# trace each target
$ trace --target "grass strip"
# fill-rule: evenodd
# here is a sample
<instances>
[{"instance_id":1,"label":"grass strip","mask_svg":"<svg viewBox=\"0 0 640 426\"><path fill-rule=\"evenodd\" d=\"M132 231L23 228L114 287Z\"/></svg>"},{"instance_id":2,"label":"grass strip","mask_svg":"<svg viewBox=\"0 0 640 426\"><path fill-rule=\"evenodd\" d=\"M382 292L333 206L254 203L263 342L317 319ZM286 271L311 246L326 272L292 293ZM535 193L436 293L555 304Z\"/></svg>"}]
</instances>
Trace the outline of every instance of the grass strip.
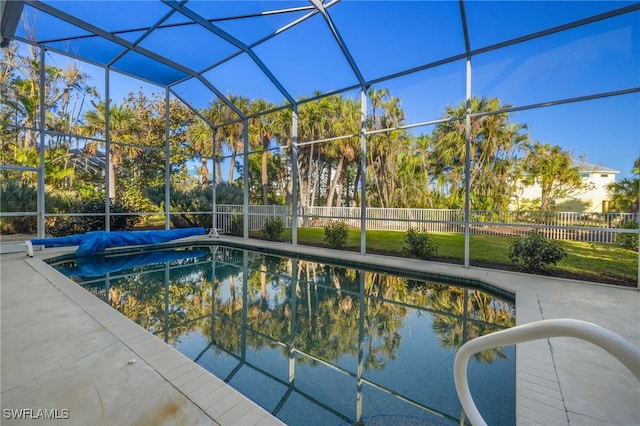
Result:
<instances>
[{"instance_id":1,"label":"grass strip","mask_svg":"<svg viewBox=\"0 0 640 426\"><path fill-rule=\"evenodd\" d=\"M549 275L634 286L638 283L638 253L612 244L571 241L556 241L567 251L567 257L549 270ZM472 266L485 266L500 269L518 270L517 266L512 263L508 256L510 244L516 237L488 235L470 235L470 262ZM367 252L401 256L405 232L397 231L371 231L366 234ZM451 233L429 233L438 246L437 257L433 260L462 264L464 260L464 235ZM324 228L298 228L298 245L324 246ZM344 250L360 251L360 231L351 229ZM291 229L286 229L281 236L281 241L291 241ZM259 238L260 232L251 234Z\"/></svg>"}]
</instances>

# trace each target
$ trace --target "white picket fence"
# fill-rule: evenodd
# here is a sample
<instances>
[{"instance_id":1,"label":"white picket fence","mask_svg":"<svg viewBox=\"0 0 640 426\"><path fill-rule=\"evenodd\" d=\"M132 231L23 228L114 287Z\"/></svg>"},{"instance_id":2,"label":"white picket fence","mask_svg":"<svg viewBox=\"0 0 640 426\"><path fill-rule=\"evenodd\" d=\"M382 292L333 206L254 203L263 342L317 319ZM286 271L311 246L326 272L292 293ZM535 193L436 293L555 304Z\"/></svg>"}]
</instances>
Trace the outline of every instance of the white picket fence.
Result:
<instances>
[{"instance_id":1,"label":"white picket fence","mask_svg":"<svg viewBox=\"0 0 640 426\"><path fill-rule=\"evenodd\" d=\"M470 214L470 222L469 233L474 234L501 235L522 235L534 229L540 230L548 239L609 243L614 242L616 234L623 232L637 232L637 230L625 230L618 228L624 222L638 220L638 215L630 213L589 213L567 212L513 211L484 211L472 210ZM367 230L406 231L411 228L428 232L464 233L464 211L451 209L375 208L367 208L365 224ZM298 227L322 227L332 221L344 221L349 227L358 229L361 225L361 209L357 207L301 207L298 211ZM263 205L249 205L248 210L250 231L263 229L267 220L274 217L279 217L287 228L292 226L292 210L290 206ZM234 219L242 223L243 205L217 205L217 228L227 233L231 232Z\"/></svg>"}]
</instances>

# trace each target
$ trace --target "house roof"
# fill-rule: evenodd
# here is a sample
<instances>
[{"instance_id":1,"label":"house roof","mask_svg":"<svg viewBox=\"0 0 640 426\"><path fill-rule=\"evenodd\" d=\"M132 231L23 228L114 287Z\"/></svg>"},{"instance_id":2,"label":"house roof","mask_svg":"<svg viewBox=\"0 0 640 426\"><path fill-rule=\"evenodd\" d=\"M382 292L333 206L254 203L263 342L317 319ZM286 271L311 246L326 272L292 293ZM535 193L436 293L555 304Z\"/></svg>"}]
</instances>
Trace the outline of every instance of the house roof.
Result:
<instances>
[{"instance_id":1,"label":"house roof","mask_svg":"<svg viewBox=\"0 0 640 426\"><path fill-rule=\"evenodd\" d=\"M579 161L573 160L573 166L579 168L582 172L605 173L609 173L616 174L620 173L620 171L606 167L596 164L588 163L583 161Z\"/></svg>"}]
</instances>

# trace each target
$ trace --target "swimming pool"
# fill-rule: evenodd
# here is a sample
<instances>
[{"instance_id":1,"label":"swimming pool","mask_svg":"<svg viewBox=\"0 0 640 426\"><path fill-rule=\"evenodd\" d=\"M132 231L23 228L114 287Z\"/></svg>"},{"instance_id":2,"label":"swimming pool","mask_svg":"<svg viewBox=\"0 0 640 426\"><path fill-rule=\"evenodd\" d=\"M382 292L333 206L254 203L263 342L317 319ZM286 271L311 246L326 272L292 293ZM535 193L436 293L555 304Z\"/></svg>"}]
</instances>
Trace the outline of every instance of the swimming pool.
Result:
<instances>
[{"instance_id":1,"label":"swimming pool","mask_svg":"<svg viewBox=\"0 0 640 426\"><path fill-rule=\"evenodd\" d=\"M379 270L339 266L312 259L295 258L217 245L196 245L162 250L140 250L86 258L56 258L52 265L106 302L250 398L288 424L348 424L360 421L364 424L459 424L461 409L455 392L452 369L455 352L467 339L515 325L514 299L484 287L480 290L470 285L460 286L409 275L403 277ZM515 347L505 347L479 354L469 365L469 381L478 407L490 424L515 424Z\"/></svg>"}]
</instances>

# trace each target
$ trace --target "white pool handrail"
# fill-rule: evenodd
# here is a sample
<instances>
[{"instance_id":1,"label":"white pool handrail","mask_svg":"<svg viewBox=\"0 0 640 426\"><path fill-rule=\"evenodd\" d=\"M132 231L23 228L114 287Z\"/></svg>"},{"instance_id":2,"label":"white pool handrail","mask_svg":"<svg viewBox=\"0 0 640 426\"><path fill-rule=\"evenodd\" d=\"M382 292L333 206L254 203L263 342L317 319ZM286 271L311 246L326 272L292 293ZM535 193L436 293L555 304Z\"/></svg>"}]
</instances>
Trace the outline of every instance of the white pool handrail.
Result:
<instances>
[{"instance_id":1,"label":"white pool handrail","mask_svg":"<svg viewBox=\"0 0 640 426\"><path fill-rule=\"evenodd\" d=\"M32 244L30 240L27 240L23 245L27 246L26 247L26 255L29 257L34 257L33 245Z\"/></svg>"},{"instance_id":2,"label":"white pool handrail","mask_svg":"<svg viewBox=\"0 0 640 426\"><path fill-rule=\"evenodd\" d=\"M471 356L478 352L501 346L506 346L551 337L572 337L588 341L604 349L620 361L640 382L640 350L619 334L589 322L571 319L551 319L533 322L479 337L467 342L458 350L454 363L454 377L456 390L464 411L471 424L475 426L486 426L487 424L479 412L471 395L467 379L467 365Z\"/></svg>"}]
</instances>

